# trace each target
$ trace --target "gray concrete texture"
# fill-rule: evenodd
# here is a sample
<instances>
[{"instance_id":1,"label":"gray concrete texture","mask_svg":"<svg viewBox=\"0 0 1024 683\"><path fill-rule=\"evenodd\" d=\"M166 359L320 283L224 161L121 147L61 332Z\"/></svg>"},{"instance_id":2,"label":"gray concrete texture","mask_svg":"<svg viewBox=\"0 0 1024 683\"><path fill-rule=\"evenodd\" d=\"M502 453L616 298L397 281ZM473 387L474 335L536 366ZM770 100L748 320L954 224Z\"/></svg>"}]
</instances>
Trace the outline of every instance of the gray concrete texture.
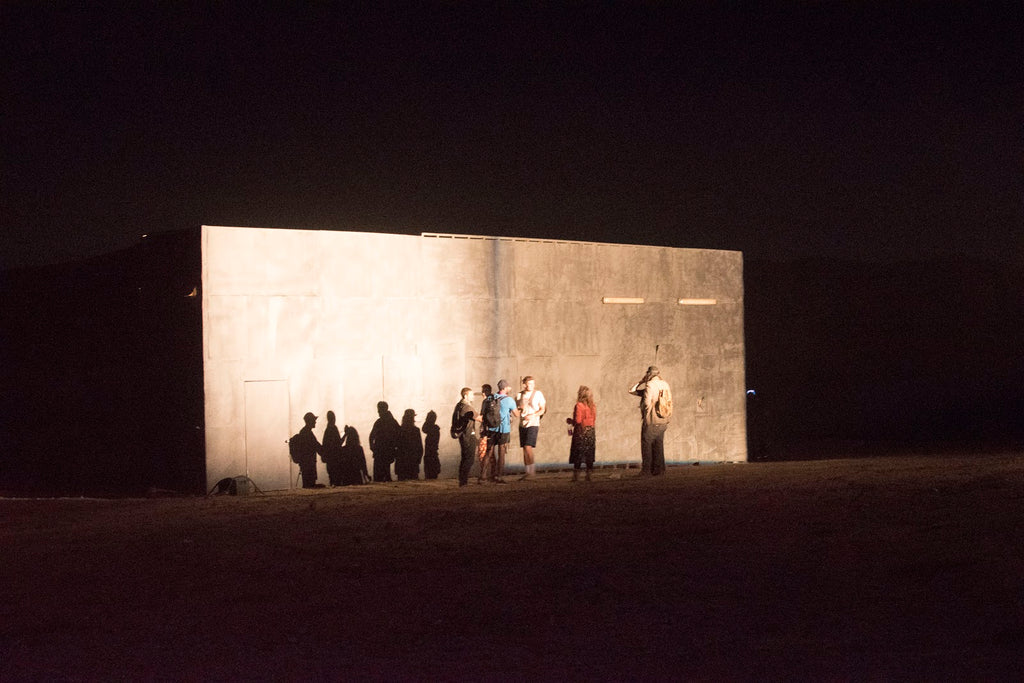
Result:
<instances>
[{"instance_id":1,"label":"gray concrete texture","mask_svg":"<svg viewBox=\"0 0 1024 683\"><path fill-rule=\"evenodd\" d=\"M367 442L380 399L388 402L397 420L411 407L419 427L433 410L441 430L442 478L455 476L459 445L447 435L451 412L463 385L479 391L482 384L532 375L549 402L536 453L538 469L566 466L569 446L565 419L571 415L580 384L593 388L597 403L597 461L604 464L639 462L639 401L627 391L655 360L673 390L675 413L666 438L666 459L673 463L746 460L742 253L729 251L430 234L415 236L370 233L203 226L202 232L205 423L208 486L224 477L247 474L265 491L294 487L297 470L288 457L286 438L300 429L305 411L320 415L315 434L322 436L327 410L335 411L339 428L348 423L358 429L371 470L372 462ZM508 464L513 471L523 463L514 432ZM642 298L644 303L603 303L605 297ZM712 300L701 305L679 304L680 299ZM320 482L328 481L321 463Z\"/></svg>"}]
</instances>

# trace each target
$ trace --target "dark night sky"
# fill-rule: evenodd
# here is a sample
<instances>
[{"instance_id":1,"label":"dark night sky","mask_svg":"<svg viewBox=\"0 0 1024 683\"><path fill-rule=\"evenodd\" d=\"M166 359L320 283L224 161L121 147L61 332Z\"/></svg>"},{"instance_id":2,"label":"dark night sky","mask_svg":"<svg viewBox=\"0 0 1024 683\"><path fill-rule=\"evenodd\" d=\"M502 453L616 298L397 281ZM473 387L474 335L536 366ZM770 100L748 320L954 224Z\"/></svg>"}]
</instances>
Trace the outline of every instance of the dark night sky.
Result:
<instances>
[{"instance_id":1,"label":"dark night sky","mask_svg":"<svg viewBox=\"0 0 1024 683\"><path fill-rule=\"evenodd\" d=\"M96 11L89 3L7 2L0 4L2 69L2 266L58 262L131 245L143 233L211 224L528 236L742 250L753 259L832 257L884 261L956 255L1024 261L1019 234L1024 223L1024 68L1020 3L906 3L895 9L870 3L654 3L527 3L419 5L371 3L309 8L140 2Z\"/></svg>"}]
</instances>

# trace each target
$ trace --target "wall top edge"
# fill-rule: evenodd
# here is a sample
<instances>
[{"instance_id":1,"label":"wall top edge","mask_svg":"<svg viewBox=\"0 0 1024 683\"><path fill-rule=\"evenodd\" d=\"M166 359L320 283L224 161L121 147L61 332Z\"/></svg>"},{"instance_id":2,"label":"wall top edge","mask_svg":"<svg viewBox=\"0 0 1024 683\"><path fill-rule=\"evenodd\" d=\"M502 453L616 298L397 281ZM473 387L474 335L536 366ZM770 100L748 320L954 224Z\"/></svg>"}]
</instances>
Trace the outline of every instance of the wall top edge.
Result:
<instances>
[{"instance_id":1,"label":"wall top edge","mask_svg":"<svg viewBox=\"0 0 1024 683\"><path fill-rule=\"evenodd\" d=\"M585 241L537 238L488 236L476 235L423 232L420 236L426 238L464 240L485 240L507 242L551 244L581 245L625 247L636 247L658 249L667 249L697 251L710 251L732 253L743 253L738 250L677 247L658 245Z\"/></svg>"},{"instance_id":2,"label":"wall top edge","mask_svg":"<svg viewBox=\"0 0 1024 683\"><path fill-rule=\"evenodd\" d=\"M538 238L508 237L430 232L422 232L419 236L399 233L360 231L356 230L342 230L311 228L271 228L252 226L235 226L207 225L203 224L202 229L260 230L315 232L329 232L365 235L384 235L400 237L438 239L446 239L472 241L491 241L517 243L555 244L574 245L583 245L607 247L635 247L657 249L667 249L691 251L706 251L743 254L738 250L695 248L623 243L584 241Z\"/></svg>"}]
</instances>

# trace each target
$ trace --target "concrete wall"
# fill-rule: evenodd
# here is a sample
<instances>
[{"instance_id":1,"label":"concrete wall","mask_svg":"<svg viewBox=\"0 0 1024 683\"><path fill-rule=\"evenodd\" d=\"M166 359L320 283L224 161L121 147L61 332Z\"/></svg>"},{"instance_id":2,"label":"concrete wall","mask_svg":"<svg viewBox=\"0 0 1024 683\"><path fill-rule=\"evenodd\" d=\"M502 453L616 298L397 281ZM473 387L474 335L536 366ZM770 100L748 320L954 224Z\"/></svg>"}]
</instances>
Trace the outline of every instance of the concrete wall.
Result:
<instances>
[{"instance_id":1,"label":"concrete wall","mask_svg":"<svg viewBox=\"0 0 1024 683\"><path fill-rule=\"evenodd\" d=\"M441 430L442 477L455 476L458 446L447 434L449 417L463 385L478 391L482 383L533 375L549 402L536 453L539 468L566 464L569 444L564 421L571 413L580 383L594 388L598 405L597 458L602 464L639 461L639 401L626 391L655 359L673 390L677 412L667 435L666 458L672 462L746 460L742 256L737 252L604 244L436 235L410 236L350 232L202 227L207 480L210 486L222 477L248 473L265 490L294 487L297 470L289 461L285 439L300 428L306 410L321 416L315 433L322 435L328 409L359 431L372 469L367 440L379 400L387 400L397 420L407 408L415 409L420 427L430 409L436 412ZM644 298L641 304L603 304L604 297ZM514 435L508 463L521 466L521 453ZM680 305L679 299L714 300L707 305Z\"/></svg>"}]
</instances>

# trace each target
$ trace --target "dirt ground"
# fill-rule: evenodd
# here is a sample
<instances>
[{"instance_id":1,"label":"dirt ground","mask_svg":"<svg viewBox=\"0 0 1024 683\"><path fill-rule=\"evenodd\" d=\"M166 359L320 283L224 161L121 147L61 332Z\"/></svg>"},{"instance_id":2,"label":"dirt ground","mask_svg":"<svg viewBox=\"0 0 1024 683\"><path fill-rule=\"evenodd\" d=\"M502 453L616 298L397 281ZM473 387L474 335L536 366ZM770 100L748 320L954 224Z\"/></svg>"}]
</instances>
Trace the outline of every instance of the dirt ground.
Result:
<instances>
[{"instance_id":1,"label":"dirt ground","mask_svg":"<svg viewBox=\"0 0 1024 683\"><path fill-rule=\"evenodd\" d=\"M664 478L640 479L619 471L600 471L592 482L572 484L567 473L540 474L539 481L458 488L454 481L410 482L236 497L133 499L0 499L0 680L1018 680L1024 672L1024 458L1015 453L944 453L672 468Z\"/></svg>"}]
</instances>

